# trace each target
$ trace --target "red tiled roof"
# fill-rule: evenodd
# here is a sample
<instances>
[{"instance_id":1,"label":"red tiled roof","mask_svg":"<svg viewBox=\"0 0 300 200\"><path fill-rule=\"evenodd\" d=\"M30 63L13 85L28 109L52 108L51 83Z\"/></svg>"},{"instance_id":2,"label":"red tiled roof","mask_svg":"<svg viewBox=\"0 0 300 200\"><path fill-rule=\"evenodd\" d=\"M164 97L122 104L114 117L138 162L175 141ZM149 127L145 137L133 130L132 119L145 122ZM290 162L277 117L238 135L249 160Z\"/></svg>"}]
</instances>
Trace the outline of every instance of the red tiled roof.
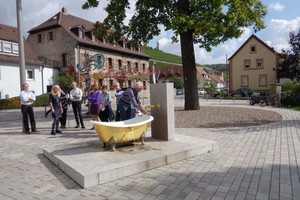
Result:
<instances>
[{"instance_id":1,"label":"red tiled roof","mask_svg":"<svg viewBox=\"0 0 300 200\"><path fill-rule=\"evenodd\" d=\"M210 73L209 75L212 80L217 83L223 83L223 81L221 81L220 77L217 75L213 73Z\"/></svg>"},{"instance_id":2,"label":"red tiled roof","mask_svg":"<svg viewBox=\"0 0 300 200\"><path fill-rule=\"evenodd\" d=\"M0 40L2 40L17 43L19 42L18 33L18 29L15 27L10 26L2 24L0 24ZM24 39L24 43L25 59L25 63L27 64L42 65L42 62L38 60L37 56L35 55L27 42L25 38ZM19 61L19 55L9 54L0 53L0 61L11 62L18 63Z\"/></svg>"},{"instance_id":3,"label":"red tiled roof","mask_svg":"<svg viewBox=\"0 0 300 200\"><path fill-rule=\"evenodd\" d=\"M66 12L64 8L61 11L43 23L36 27L32 28L29 32L31 34L46 30L49 30L57 27L61 27L65 29L66 32L70 35L77 41L84 44L98 47L110 50L122 52L136 55L144 57L149 59L150 57L142 52L127 49L109 44L105 44L99 41L98 40L94 41L88 37L80 38L75 34L71 31L71 28L79 27L83 27L88 31L92 30L93 28L94 23L91 22L81 18L71 15Z\"/></svg>"}]
</instances>

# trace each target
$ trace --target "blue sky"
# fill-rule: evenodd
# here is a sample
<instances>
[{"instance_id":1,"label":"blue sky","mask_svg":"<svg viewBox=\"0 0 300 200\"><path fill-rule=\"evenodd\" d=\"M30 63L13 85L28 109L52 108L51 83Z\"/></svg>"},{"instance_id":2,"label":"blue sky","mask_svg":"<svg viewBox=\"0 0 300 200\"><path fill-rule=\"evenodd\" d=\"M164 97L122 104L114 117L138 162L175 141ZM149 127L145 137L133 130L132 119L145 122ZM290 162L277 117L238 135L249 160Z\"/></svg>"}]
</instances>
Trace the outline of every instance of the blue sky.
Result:
<instances>
[{"instance_id":1,"label":"blue sky","mask_svg":"<svg viewBox=\"0 0 300 200\"><path fill-rule=\"evenodd\" d=\"M277 1L265 0L261 0L268 8L268 14L265 20L267 27L264 29L256 33L257 36L269 45L279 52L284 48L285 49L289 47L288 42L289 32L292 31L298 32L300 27L300 11L299 13L300 4L300 0L281 0ZM107 1L101 0L101 4L98 8L94 8L87 10L82 10L81 6L86 0L22 0L22 5L23 25L24 35L27 36L27 31L45 21L60 11L62 7L66 8L69 14L77 16L88 20L92 22L101 21L105 18L106 14L103 8ZM200 64L205 64L226 63L226 54L228 58L250 37L253 32L250 28L246 28L242 36L237 39L232 39L213 48L212 52L207 52L203 49L200 49L195 43L195 52L196 62ZM5 1L1 0L0 3L0 23L17 27L16 14L16 0ZM179 44L172 44L171 41L172 32L162 30L161 34L149 43L150 46L155 47L158 40L159 44L160 50L177 55L181 54ZM134 10L129 10L127 14L131 16Z\"/></svg>"}]
</instances>

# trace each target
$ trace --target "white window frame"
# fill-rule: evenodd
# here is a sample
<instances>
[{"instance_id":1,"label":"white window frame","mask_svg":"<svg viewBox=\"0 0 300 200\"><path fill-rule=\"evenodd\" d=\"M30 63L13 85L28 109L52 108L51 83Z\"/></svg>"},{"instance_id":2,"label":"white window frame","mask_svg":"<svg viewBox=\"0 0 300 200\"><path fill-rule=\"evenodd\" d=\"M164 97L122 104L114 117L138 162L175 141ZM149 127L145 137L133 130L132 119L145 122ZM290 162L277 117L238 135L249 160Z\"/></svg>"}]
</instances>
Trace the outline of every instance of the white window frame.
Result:
<instances>
[{"instance_id":1,"label":"white window frame","mask_svg":"<svg viewBox=\"0 0 300 200\"><path fill-rule=\"evenodd\" d=\"M246 59L245 61L244 59L244 69L251 69L251 60L250 59ZM249 67L246 67L247 66Z\"/></svg>"},{"instance_id":2,"label":"white window frame","mask_svg":"<svg viewBox=\"0 0 300 200\"><path fill-rule=\"evenodd\" d=\"M250 48L250 53L256 53L257 52L256 45L251 45ZM251 49L255 48L254 49L254 50Z\"/></svg>"},{"instance_id":3,"label":"white window frame","mask_svg":"<svg viewBox=\"0 0 300 200\"><path fill-rule=\"evenodd\" d=\"M34 70L33 69L30 69L26 70L26 80L34 80L35 76L34 78ZM29 72L33 73L31 74L32 76L32 78L29 77Z\"/></svg>"},{"instance_id":4,"label":"white window frame","mask_svg":"<svg viewBox=\"0 0 300 200\"><path fill-rule=\"evenodd\" d=\"M267 86L267 74L260 74L259 77L259 86Z\"/></svg>"},{"instance_id":5,"label":"white window frame","mask_svg":"<svg viewBox=\"0 0 300 200\"><path fill-rule=\"evenodd\" d=\"M19 54L19 47L17 43L12 43L12 52L15 54Z\"/></svg>"},{"instance_id":6,"label":"white window frame","mask_svg":"<svg viewBox=\"0 0 300 200\"><path fill-rule=\"evenodd\" d=\"M3 52L10 53L12 53L12 43L11 42L7 42L3 41ZM11 50L6 50L5 48L9 48Z\"/></svg>"},{"instance_id":7,"label":"white window frame","mask_svg":"<svg viewBox=\"0 0 300 200\"><path fill-rule=\"evenodd\" d=\"M259 69L263 68L263 59L257 59L256 62L256 68L260 68ZM259 65L260 63L260 67Z\"/></svg>"},{"instance_id":8,"label":"white window frame","mask_svg":"<svg viewBox=\"0 0 300 200\"><path fill-rule=\"evenodd\" d=\"M0 52L4 51L2 49L2 41L0 39Z\"/></svg>"},{"instance_id":9,"label":"white window frame","mask_svg":"<svg viewBox=\"0 0 300 200\"><path fill-rule=\"evenodd\" d=\"M241 78L241 87L248 87L249 85L249 76L247 75L242 75Z\"/></svg>"}]
</instances>

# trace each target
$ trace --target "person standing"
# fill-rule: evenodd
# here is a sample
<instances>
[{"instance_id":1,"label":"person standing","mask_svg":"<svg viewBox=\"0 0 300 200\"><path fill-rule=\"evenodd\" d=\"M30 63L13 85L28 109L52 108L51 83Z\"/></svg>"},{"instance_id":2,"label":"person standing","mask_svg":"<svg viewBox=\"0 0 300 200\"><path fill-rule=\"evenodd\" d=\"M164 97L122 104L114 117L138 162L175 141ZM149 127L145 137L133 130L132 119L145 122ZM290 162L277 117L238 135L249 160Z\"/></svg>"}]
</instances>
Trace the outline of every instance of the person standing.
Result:
<instances>
[{"instance_id":1,"label":"person standing","mask_svg":"<svg viewBox=\"0 0 300 200\"><path fill-rule=\"evenodd\" d=\"M99 121L99 117L98 117L100 110L100 93L99 89L97 85L92 85L91 88L91 90L88 96L88 98L90 105L90 112L89 112L93 121ZM90 129L92 130L95 128L93 127Z\"/></svg>"},{"instance_id":2,"label":"person standing","mask_svg":"<svg viewBox=\"0 0 300 200\"><path fill-rule=\"evenodd\" d=\"M79 128L79 120L81 125L81 126L84 130L85 127L83 122L82 113L82 105L81 107L82 100L82 96L83 94L81 89L77 87L77 83L76 82L72 82L71 87L73 88L70 92L70 100L72 104L72 108L74 113L75 121L76 119L76 124L75 128Z\"/></svg>"},{"instance_id":3,"label":"person standing","mask_svg":"<svg viewBox=\"0 0 300 200\"><path fill-rule=\"evenodd\" d=\"M101 90L100 101L100 111L99 116L101 121L108 122L112 120L112 118L110 116L110 112L111 96L107 89L107 86L102 86Z\"/></svg>"},{"instance_id":4,"label":"person standing","mask_svg":"<svg viewBox=\"0 0 300 200\"><path fill-rule=\"evenodd\" d=\"M49 96L49 102L52 114L53 122L52 121L52 126L51 135L55 135L57 133L62 133L59 129L58 131L59 120L62 116L63 109L62 106L60 99L61 95L61 90L59 86L58 85L54 85L52 88L51 93Z\"/></svg>"},{"instance_id":5,"label":"person standing","mask_svg":"<svg viewBox=\"0 0 300 200\"><path fill-rule=\"evenodd\" d=\"M32 105L33 103L36 99L35 94L34 96L33 92L29 91L29 85L28 83L24 83L22 86L23 87L23 91L21 91L20 96L21 110L23 118L23 122L24 130L25 133L30 134L29 126L28 121L28 116L29 116L31 127L31 132L37 132L36 128L36 124Z\"/></svg>"},{"instance_id":6,"label":"person standing","mask_svg":"<svg viewBox=\"0 0 300 200\"><path fill-rule=\"evenodd\" d=\"M132 107L134 107L136 108L144 114L147 114L147 112L141 105L141 103L138 98L138 93L142 90L143 86L141 82L137 81L133 87L134 88L127 88L120 99L119 103L120 115L120 119L121 121L126 120L133 118Z\"/></svg>"},{"instance_id":7,"label":"person standing","mask_svg":"<svg viewBox=\"0 0 300 200\"><path fill-rule=\"evenodd\" d=\"M124 90L122 91L120 87L120 84L117 82L114 86L116 101L116 108L115 121L120 121L120 115L119 102L120 98L121 98L124 91Z\"/></svg>"},{"instance_id":8,"label":"person standing","mask_svg":"<svg viewBox=\"0 0 300 200\"><path fill-rule=\"evenodd\" d=\"M61 118L58 120L60 120L61 128L65 129L66 128L67 112L68 108L69 94L63 92L65 91L61 90L60 103L61 101L62 108L63 110Z\"/></svg>"}]
</instances>

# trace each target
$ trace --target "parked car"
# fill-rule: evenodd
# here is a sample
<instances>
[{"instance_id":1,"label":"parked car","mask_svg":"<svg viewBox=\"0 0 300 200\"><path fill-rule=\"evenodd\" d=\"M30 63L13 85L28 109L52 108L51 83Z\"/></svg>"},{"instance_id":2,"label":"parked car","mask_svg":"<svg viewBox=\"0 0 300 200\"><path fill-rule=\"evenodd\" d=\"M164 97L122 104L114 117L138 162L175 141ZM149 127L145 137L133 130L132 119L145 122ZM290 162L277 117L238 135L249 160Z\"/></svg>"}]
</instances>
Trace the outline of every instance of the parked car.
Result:
<instances>
[{"instance_id":1,"label":"parked car","mask_svg":"<svg viewBox=\"0 0 300 200\"><path fill-rule=\"evenodd\" d=\"M206 94L206 91L203 89L198 89L198 95L202 95Z\"/></svg>"},{"instance_id":2,"label":"parked car","mask_svg":"<svg viewBox=\"0 0 300 200\"><path fill-rule=\"evenodd\" d=\"M249 97L255 92L249 88L239 88L234 92L229 95L232 96L232 97L238 95L242 96L243 97L249 96L247 97Z\"/></svg>"},{"instance_id":3,"label":"parked car","mask_svg":"<svg viewBox=\"0 0 300 200\"><path fill-rule=\"evenodd\" d=\"M176 89L176 95L183 95L183 90L181 89Z\"/></svg>"}]
</instances>

